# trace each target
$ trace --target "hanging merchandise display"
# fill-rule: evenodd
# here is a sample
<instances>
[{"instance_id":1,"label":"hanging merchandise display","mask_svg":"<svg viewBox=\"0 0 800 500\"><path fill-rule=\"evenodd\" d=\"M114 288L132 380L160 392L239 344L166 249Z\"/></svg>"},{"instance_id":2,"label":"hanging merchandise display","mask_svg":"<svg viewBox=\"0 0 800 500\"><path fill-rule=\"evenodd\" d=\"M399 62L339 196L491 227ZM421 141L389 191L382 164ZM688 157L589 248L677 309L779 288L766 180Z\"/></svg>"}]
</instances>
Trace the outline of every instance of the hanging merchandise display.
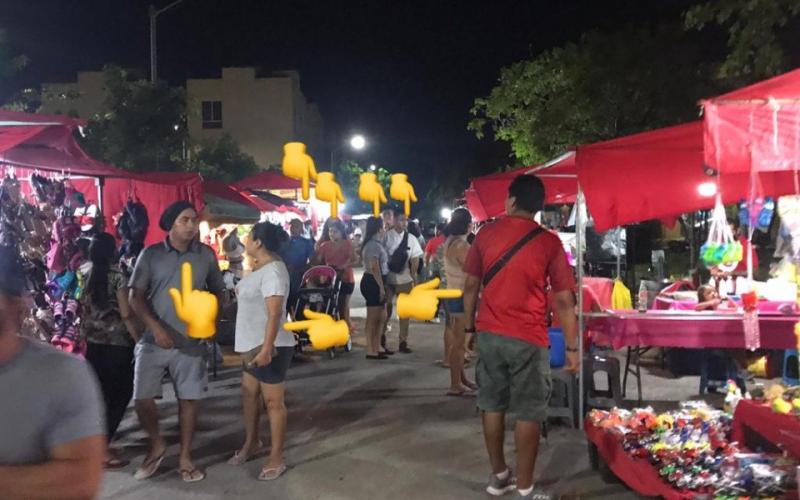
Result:
<instances>
[{"instance_id":1,"label":"hanging merchandise display","mask_svg":"<svg viewBox=\"0 0 800 500\"><path fill-rule=\"evenodd\" d=\"M736 240L728 223L724 205L721 197L718 193L715 206L711 214L708 239L700 250L701 259L708 268L716 267L725 272L732 272L743 257L743 249L741 244Z\"/></svg>"},{"instance_id":2,"label":"hanging merchandise display","mask_svg":"<svg viewBox=\"0 0 800 500\"><path fill-rule=\"evenodd\" d=\"M121 265L125 274L129 276L135 264L135 260L144 248L145 241L149 226L149 219L146 208L139 200L129 199L120 215L116 224L117 235L119 236L122 242L119 253Z\"/></svg>"}]
</instances>

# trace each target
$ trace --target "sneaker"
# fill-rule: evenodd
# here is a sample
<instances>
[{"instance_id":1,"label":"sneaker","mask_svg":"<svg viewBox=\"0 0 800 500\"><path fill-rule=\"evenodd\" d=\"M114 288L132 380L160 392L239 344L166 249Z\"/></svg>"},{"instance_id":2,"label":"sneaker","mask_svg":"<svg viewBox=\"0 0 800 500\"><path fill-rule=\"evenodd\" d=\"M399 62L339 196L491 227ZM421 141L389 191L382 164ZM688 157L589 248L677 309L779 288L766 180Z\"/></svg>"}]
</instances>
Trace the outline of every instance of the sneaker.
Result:
<instances>
[{"instance_id":1,"label":"sneaker","mask_svg":"<svg viewBox=\"0 0 800 500\"><path fill-rule=\"evenodd\" d=\"M516 498L527 500L552 500L553 496L541 490L534 487L534 489L530 494L523 496L521 495L517 495Z\"/></svg>"},{"instance_id":2,"label":"sneaker","mask_svg":"<svg viewBox=\"0 0 800 500\"><path fill-rule=\"evenodd\" d=\"M412 353L413 352L408 346L406 342L401 342L399 346L399 352L406 354Z\"/></svg>"},{"instance_id":3,"label":"sneaker","mask_svg":"<svg viewBox=\"0 0 800 500\"><path fill-rule=\"evenodd\" d=\"M516 480L510 468L508 470L509 473L506 479L499 479L496 474L492 473L489 479L489 484L486 489L486 492L494 496L501 496L516 489Z\"/></svg>"}]
</instances>

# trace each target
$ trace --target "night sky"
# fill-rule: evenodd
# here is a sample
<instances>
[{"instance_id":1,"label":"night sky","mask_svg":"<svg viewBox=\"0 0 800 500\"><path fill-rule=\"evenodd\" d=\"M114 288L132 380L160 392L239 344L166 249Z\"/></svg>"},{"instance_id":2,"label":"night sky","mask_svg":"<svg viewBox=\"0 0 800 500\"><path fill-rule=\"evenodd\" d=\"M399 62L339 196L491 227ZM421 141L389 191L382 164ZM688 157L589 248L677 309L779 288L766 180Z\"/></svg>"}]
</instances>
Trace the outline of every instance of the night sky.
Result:
<instances>
[{"instance_id":1,"label":"night sky","mask_svg":"<svg viewBox=\"0 0 800 500\"><path fill-rule=\"evenodd\" d=\"M460 0L350 1L188 0L158 18L159 76L179 85L188 77L217 76L222 66L257 66L264 70L299 69L304 94L321 108L328 142L343 141L353 130L363 132L371 142L371 149L353 158L410 173L415 184L424 184L428 177L462 171L475 175L509 164L508 149L487 140L479 141L466 128L473 99L489 93L502 67L568 41L593 28L611 30L624 24L679 18L690 0L487 1ZM74 79L77 70L96 70L110 62L128 67L149 68L147 0L4 0L0 20L14 49L30 57L30 66L0 93L2 98L19 86ZM157 7L165 6L170 0L154 0Z\"/></svg>"}]
</instances>

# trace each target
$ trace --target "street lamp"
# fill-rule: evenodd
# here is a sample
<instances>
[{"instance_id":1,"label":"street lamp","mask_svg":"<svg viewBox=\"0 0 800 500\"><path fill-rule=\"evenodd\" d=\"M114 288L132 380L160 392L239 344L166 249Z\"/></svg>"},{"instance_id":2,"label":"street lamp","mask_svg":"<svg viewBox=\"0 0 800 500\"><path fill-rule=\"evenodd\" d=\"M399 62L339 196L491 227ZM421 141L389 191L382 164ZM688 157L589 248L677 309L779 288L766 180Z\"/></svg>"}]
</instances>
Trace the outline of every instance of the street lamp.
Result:
<instances>
[{"instance_id":1,"label":"street lamp","mask_svg":"<svg viewBox=\"0 0 800 500\"><path fill-rule=\"evenodd\" d=\"M369 167L369 170L375 172L377 168L375 164L371 164Z\"/></svg>"},{"instance_id":2,"label":"street lamp","mask_svg":"<svg viewBox=\"0 0 800 500\"><path fill-rule=\"evenodd\" d=\"M148 10L150 30L150 67L151 83L156 83L157 79L157 54L156 31L156 21L158 16L182 2L184 0L176 0L163 8L157 10L154 5L150 4Z\"/></svg>"},{"instance_id":3,"label":"street lamp","mask_svg":"<svg viewBox=\"0 0 800 500\"><path fill-rule=\"evenodd\" d=\"M351 136L348 142L349 147L355 151L360 151L364 150L367 146L367 140L362 134L356 134ZM338 146L331 149L330 156L330 160L331 170L335 170L335 155L343 149L343 146Z\"/></svg>"},{"instance_id":4,"label":"street lamp","mask_svg":"<svg viewBox=\"0 0 800 500\"><path fill-rule=\"evenodd\" d=\"M452 215L452 210L449 208L442 208L440 212L440 215L442 219L449 221Z\"/></svg>"}]
</instances>

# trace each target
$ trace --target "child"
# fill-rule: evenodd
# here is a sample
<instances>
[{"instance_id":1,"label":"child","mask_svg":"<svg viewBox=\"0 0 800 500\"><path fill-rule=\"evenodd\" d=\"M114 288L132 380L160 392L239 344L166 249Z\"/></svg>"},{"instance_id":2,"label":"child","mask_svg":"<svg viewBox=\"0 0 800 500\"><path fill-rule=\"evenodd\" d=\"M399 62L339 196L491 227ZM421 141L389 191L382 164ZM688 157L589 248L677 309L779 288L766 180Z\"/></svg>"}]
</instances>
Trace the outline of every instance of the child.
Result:
<instances>
[{"instance_id":1,"label":"child","mask_svg":"<svg viewBox=\"0 0 800 500\"><path fill-rule=\"evenodd\" d=\"M739 306L729 298L723 301L714 287L710 285L704 285L698 288L698 303L695 308L696 311L700 311L715 310L721 307L727 309L735 309Z\"/></svg>"}]
</instances>

